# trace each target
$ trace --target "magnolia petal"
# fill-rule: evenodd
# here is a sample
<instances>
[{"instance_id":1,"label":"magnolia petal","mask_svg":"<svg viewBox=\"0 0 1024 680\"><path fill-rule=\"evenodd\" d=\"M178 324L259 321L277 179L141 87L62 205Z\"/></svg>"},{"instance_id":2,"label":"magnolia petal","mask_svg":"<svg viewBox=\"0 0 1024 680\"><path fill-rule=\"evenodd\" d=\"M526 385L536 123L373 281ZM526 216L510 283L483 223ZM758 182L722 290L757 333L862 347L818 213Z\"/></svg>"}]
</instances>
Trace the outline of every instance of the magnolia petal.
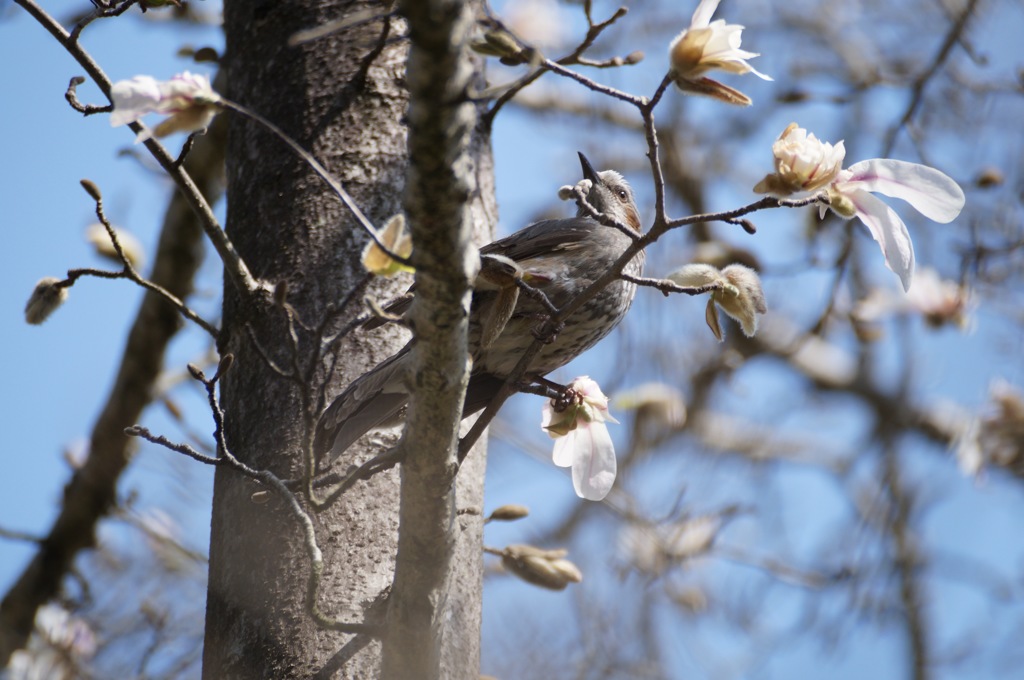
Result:
<instances>
[{"instance_id":1,"label":"magnolia petal","mask_svg":"<svg viewBox=\"0 0 1024 680\"><path fill-rule=\"evenodd\" d=\"M208 106L194 106L176 113L157 124L152 130L152 136L162 138L177 132L194 132L207 129L218 111L216 107ZM145 140L137 139L136 143Z\"/></svg>"},{"instance_id":2,"label":"magnolia petal","mask_svg":"<svg viewBox=\"0 0 1024 680\"><path fill-rule=\"evenodd\" d=\"M888 268L899 276L905 291L909 290L915 265L913 245L905 224L897 214L885 203L866 191L857 190L852 192L844 193L854 204L857 216L868 228L871 235L881 248Z\"/></svg>"},{"instance_id":3,"label":"magnolia petal","mask_svg":"<svg viewBox=\"0 0 1024 680\"><path fill-rule=\"evenodd\" d=\"M889 159L871 159L856 163L847 169L848 177L840 181L843 187L853 185L857 189L879 193L906 201L928 218L940 223L948 223L957 217L965 204L965 194L956 182L942 172L924 165Z\"/></svg>"},{"instance_id":4,"label":"magnolia petal","mask_svg":"<svg viewBox=\"0 0 1024 680\"><path fill-rule=\"evenodd\" d=\"M698 28L707 27L710 23L711 18L718 7L720 0L702 0L692 16L690 28Z\"/></svg>"},{"instance_id":5,"label":"magnolia petal","mask_svg":"<svg viewBox=\"0 0 1024 680\"><path fill-rule=\"evenodd\" d=\"M552 458L555 465L559 467L571 467L574 463L574 454L576 446L576 442L580 428L577 428L556 439L554 444Z\"/></svg>"},{"instance_id":6,"label":"magnolia petal","mask_svg":"<svg viewBox=\"0 0 1024 680\"><path fill-rule=\"evenodd\" d=\"M705 312L706 323L718 341L718 342L722 342L724 338L715 304L713 299L709 297Z\"/></svg>"},{"instance_id":7,"label":"magnolia petal","mask_svg":"<svg viewBox=\"0 0 1024 680\"><path fill-rule=\"evenodd\" d=\"M765 81L774 82L774 80L772 77L762 73L757 70L752 66L751 66L744 61L744 65L749 69L749 72ZM752 55L755 56L760 56L759 52Z\"/></svg>"},{"instance_id":8,"label":"magnolia petal","mask_svg":"<svg viewBox=\"0 0 1024 680\"><path fill-rule=\"evenodd\" d=\"M546 400L542 407L542 417L541 428L546 429L552 422L554 412L550 400Z\"/></svg>"},{"instance_id":9,"label":"magnolia petal","mask_svg":"<svg viewBox=\"0 0 1024 680\"><path fill-rule=\"evenodd\" d=\"M154 78L147 76L137 76L129 80L124 80L113 84L111 88L111 98L114 109L110 116L110 125L115 127L137 121L144 115L153 110L162 97L158 82Z\"/></svg>"},{"instance_id":10,"label":"magnolia petal","mask_svg":"<svg viewBox=\"0 0 1024 680\"><path fill-rule=\"evenodd\" d=\"M587 500L598 501L603 500L612 488L617 469L614 447L606 426L600 423L592 423L576 429L575 456L572 466L574 488L577 495Z\"/></svg>"},{"instance_id":11,"label":"magnolia petal","mask_svg":"<svg viewBox=\"0 0 1024 680\"><path fill-rule=\"evenodd\" d=\"M702 77L691 80L675 80L677 87L682 91L711 97L728 104L740 106L748 106L752 104L752 100L747 95L736 89L707 77Z\"/></svg>"}]
</instances>

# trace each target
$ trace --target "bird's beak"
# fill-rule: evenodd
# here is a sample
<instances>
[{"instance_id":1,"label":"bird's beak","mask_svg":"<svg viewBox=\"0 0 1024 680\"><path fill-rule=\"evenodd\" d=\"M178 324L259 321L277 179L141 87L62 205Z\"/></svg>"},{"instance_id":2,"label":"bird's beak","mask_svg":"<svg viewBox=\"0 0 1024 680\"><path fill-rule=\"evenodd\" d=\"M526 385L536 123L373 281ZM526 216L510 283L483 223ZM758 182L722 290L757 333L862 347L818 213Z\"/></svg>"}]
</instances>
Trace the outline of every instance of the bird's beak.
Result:
<instances>
[{"instance_id":1,"label":"bird's beak","mask_svg":"<svg viewBox=\"0 0 1024 680\"><path fill-rule=\"evenodd\" d=\"M589 180L596 185L602 184L602 181L590 162L582 152L577 152L580 160L584 178Z\"/></svg>"}]
</instances>

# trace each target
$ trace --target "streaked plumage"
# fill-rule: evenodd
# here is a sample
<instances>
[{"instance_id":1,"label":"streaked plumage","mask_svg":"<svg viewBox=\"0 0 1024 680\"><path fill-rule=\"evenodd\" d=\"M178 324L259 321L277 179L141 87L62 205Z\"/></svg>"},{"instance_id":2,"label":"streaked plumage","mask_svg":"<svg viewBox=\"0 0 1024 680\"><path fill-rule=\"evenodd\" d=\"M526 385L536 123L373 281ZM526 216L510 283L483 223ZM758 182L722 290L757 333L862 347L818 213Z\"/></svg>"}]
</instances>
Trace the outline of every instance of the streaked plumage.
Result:
<instances>
[{"instance_id":1,"label":"streaked plumage","mask_svg":"<svg viewBox=\"0 0 1024 680\"><path fill-rule=\"evenodd\" d=\"M499 255L516 262L529 284L542 291L557 308L565 305L607 271L632 242L626 234L591 218L581 206L576 217L541 221L481 248L481 255ZM411 344L355 381L325 410L317 425L314 442L315 454L322 463L332 462L361 435L399 415L409 398L402 380ZM538 302L520 294L510 319L488 347L481 346L482 322L498 300L499 292L479 288L473 294L469 342L474 361L463 412L464 418L486 407L527 348L535 339L532 332L548 313ZM564 365L605 337L623 319L634 298L635 285L619 280L607 286L570 316L555 340L543 346L530 364L528 376L542 376ZM595 172L587 159L580 153L584 177L589 183L586 200L597 210L640 233L639 216L628 184L617 171ZM642 252L626 266L626 274L641 276L645 258ZM401 312L408 306L408 300L391 309Z\"/></svg>"}]
</instances>

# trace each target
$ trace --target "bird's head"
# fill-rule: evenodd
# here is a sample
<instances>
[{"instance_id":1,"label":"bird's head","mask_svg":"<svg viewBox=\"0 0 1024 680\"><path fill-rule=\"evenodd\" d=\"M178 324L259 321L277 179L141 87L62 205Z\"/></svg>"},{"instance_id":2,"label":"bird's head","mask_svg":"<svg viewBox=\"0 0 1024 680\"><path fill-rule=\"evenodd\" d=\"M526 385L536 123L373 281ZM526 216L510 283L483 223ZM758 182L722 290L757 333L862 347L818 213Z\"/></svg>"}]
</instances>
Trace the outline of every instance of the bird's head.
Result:
<instances>
[{"instance_id":1,"label":"bird's head","mask_svg":"<svg viewBox=\"0 0 1024 680\"><path fill-rule=\"evenodd\" d=\"M621 174L613 170L597 172L583 153L578 153L585 183L581 183L587 198L587 202L597 210L640 233L642 229L638 210L636 206L631 187ZM581 216L589 216L588 212L581 205L577 214Z\"/></svg>"}]
</instances>

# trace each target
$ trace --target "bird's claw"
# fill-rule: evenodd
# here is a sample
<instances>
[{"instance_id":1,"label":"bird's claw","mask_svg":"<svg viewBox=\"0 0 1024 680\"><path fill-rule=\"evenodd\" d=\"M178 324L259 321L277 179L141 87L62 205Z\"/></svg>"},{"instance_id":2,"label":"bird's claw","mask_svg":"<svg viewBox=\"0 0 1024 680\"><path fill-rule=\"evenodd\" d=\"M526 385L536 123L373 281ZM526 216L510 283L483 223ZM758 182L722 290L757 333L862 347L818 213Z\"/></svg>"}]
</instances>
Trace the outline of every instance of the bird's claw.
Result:
<instances>
[{"instance_id":1,"label":"bird's claw","mask_svg":"<svg viewBox=\"0 0 1024 680\"><path fill-rule=\"evenodd\" d=\"M550 344L556 340L558 336L564 329L564 322L553 326L545 321L533 328L531 332L534 338L541 341L546 344ZM545 315L545 319L550 318Z\"/></svg>"},{"instance_id":2,"label":"bird's claw","mask_svg":"<svg viewBox=\"0 0 1024 680\"><path fill-rule=\"evenodd\" d=\"M577 391L570 387L563 387L561 393L552 398L552 408L555 412L562 413L573 404L582 402L582 397Z\"/></svg>"}]
</instances>

